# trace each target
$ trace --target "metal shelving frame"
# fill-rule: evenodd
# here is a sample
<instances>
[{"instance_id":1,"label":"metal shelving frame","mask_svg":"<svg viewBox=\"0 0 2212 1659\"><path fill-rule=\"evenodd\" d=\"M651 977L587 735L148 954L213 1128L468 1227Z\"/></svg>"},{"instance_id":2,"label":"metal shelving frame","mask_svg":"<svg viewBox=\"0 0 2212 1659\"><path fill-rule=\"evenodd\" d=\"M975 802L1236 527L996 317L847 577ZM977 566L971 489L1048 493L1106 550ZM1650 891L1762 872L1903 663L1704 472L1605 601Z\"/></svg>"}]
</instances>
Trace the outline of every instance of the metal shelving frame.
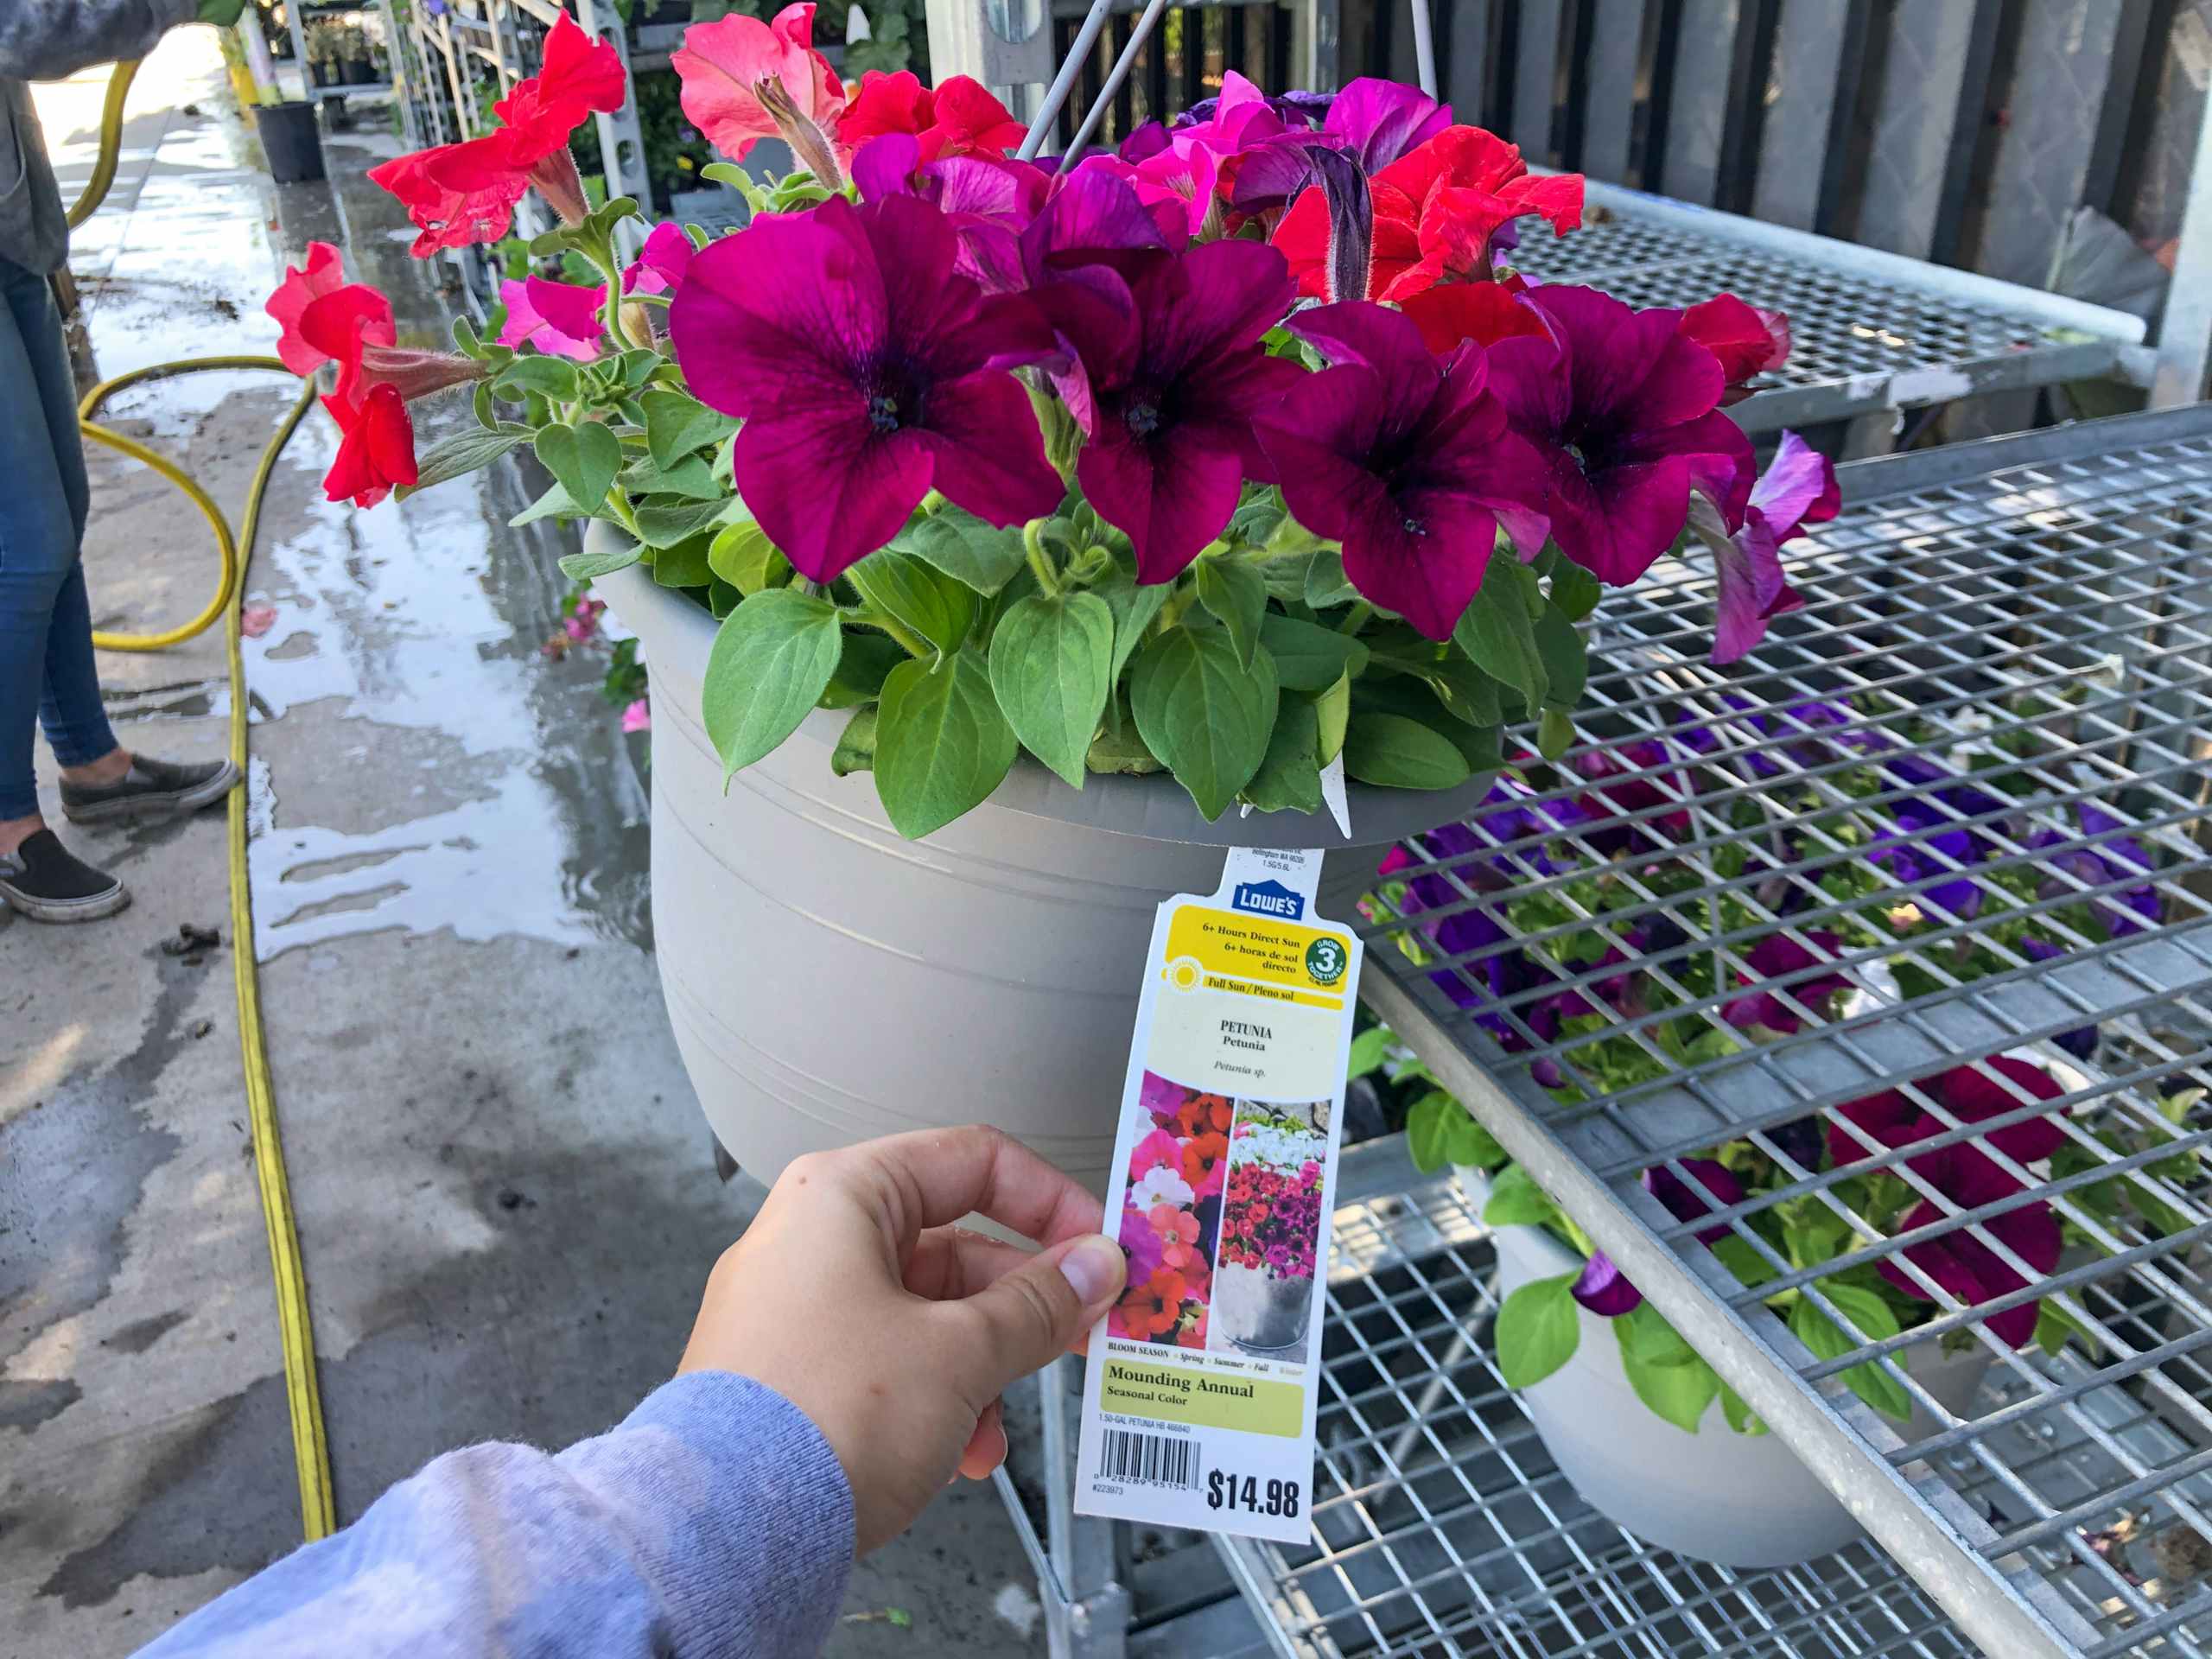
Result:
<instances>
[{"instance_id":1,"label":"metal shelving frame","mask_svg":"<svg viewBox=\"0 0 2212 1659\"><path fill-rule=\"evenodd\" d=\"M1754 661L1724 674L1698 660L1711 619L1709 580L1681 569L1612 597L1581 728L1594 735L1516 820L1478 815L1465 840L1408 846L1429 901L1373 906L1364 997L1967 1634L1992 1655L2098 1659L2212 1650L2212 1599L2196 1580L2212 1556L2212 1292L2202 1281L2212 1219L2201 1159L2212 1120L2184 1091L2212 1083L2212 410L2202 406L2088 423L1846 467L1846 510L1792 565L1807 608L1783 620ZM1642 1173L1746 1138L1784 1173L1782 1188L1680 1222L1645 1192ZM1726 1033L1758 941L1779 934L1821 958L1762 982L1784 997L1796 1032L1693 1062L1699 1035ZM1930 1325L1872 1343L1820 1293L1819 1276L1885 1262L1936 1305ZM1914 1382L1902 1350L1932 1333L1989 1351L1993 1376L1967 1416L1948 1414ZM1821 1205L1858 1241L1835 1261L1794 1271L1756 1225L1780 1205ZM1964 1233L2028 1286L1963 1306L1925 1272L1930 1249ZM1838 1383L1843 1370L1875 1363L1935 1416L1936 1433L1910 1442ZM1967 1210L1943 1196L1923 1154L1961 1145L1983 1155L2018 1186ZM1985 1321L2042 1293L2078 1330L2054 1358L1999 1340ZM1945 1128L1904 1149L1885 1146L1838 1109L1892 1090ZM1763 1305L1796 1287L1850 1334L1849 1351L1819 1361ZM1855 1180L1879 1167L1932 1206L1892 1236L1852 1205ZM2010 1218L2050 1205L2075 1246L2047 1276L2012 1253ZM1932 1079L1967 1065L2004 1092L1999 1115L1961 1122ZM2030 1120L2056 1123L2065 1169L2018 1162L1989 1138ZM1626 1038L1650 1060L1646 1080L1605 1090L1587 1070L1597 1044ZM1642 964L1649 1004L1618 1006L1592 988L1622 969L1590 964L1593 939ZM1777 1276L1747 1290L1697 1238L1719 1226L1745 1242ZM2003 1056L2030 1060L2061 1081L2064 1116L1987 1065ZM1537 932L1515 930L1504 900L1548 892L1572 914ZM1631 740L1653 746L1594 787L1575 760ZM1495 934L1456 953L1437 945L1439 924L1479 916ZM1840 1135L1862 1161L1821 1173L1797 1160ZM1585 1019L1554 1026L1539 1010L1564 988L1585 989ZM2117 1181L2154 1206L2163 1230L2104 1203ZM1609 890L1602 914L1567 896L1601 868ZM1591 800L1623 810L1556 825L1545 812ZM1895 830L1897 855L1873 864L1868 830ZM2101 1037L2086 1059L2059 1040L2094 1028ZM2059 948L2050 962L2024 953L2025 930ZM1892 936L1866 923L1885 908L1908 925ZM1835 1005L1815 982L1833 973L1849 982ZM1982 787L1957 783L1980 755ZM2155 895L2158 923L2129 907ZM2105 935L2122 912L2143 925Z\"/></svg>"}]
</instances>

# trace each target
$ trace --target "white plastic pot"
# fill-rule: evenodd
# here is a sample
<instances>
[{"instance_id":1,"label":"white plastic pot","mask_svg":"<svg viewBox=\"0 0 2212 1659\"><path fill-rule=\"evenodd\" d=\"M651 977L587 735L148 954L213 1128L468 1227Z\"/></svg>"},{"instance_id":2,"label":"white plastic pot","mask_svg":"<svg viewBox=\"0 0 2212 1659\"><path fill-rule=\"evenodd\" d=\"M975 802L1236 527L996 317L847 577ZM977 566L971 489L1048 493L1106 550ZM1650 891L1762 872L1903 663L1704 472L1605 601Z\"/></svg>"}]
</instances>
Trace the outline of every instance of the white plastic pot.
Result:
<instances>
[{"instance_id":1,"label":"white plastic pot","mask_svg":"<svg viewBox=\"0 0 2212 1659\"><path fill-rule=\"evenodd\" d=\"M1559 1469L1593 1509L1639 1537L1689 1557L1746 1569L1796 1565L1841 1548L1862 1536L1859 1523L1777 1435L1732 1432L1715 1402L1692 1435L1651 1412L1634 1393L1623 1367L1611 1321L1578 1307L1581 1332L1575 1353L1560 1370L1522 1394L1522 1402ZM1541 1227L1515 1225L1495 1230L1500 1301L1529 1281L1581 1271L1583 1258ZM1902 1350L1904 1363L1916 1382L1953 1413L1961 1413L1976 1393L1993 1360L1984 1346L1947 1357L1933 1341ZM1902 1434L1908 1442L1938 1431L1937 1421L1919 1407ZM1479 1208L1488 1197L1488 1179L1478 1170L1460 1169L1459 1179Z\"/></svg>"},{"instance_id":2,"label":"white plastic pot","mask_svg":"<svg viewBox=\"0 0 2212 1659\"><path fill-rule=\"evenodd\" d=\"M1327 816L1281 813L1206 823L1170 777L1092 777L1078 792L1025 756L989 800L918 843L901 839L883 814L870 775L835 776L829 760L848 715L817 710L775 753L724 783L699 715L702 679L718 623L690 599L658 586L642 565L600 578L597 590L641 642L652 679L652 895L657 954L671 1020L688 1071L715 1134L748 1173L769 1180L795 1155L888 1133L987 1120L1005 1128L1103 1194L1155 906L1176 892L1212 893L1230 844L1344 848L1325 872L1324 913L1346 918L1389 842L1471 810L1488 779L1437 794L1352 787L1349 842ZM587 546L617 547L616 532L594 523Z\"/></svg>"}]
</instances>

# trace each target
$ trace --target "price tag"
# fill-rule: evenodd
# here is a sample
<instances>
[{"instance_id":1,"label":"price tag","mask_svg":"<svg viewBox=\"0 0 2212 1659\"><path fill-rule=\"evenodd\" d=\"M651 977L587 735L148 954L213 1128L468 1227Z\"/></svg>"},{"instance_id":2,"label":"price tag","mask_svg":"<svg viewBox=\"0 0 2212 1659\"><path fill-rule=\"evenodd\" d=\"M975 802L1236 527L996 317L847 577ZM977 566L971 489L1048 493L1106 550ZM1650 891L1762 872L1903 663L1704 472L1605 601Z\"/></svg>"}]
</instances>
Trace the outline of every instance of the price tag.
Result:
<instances>
[{"instance_id":1,"label":"price tag","mask_svg":"<svg viewBox=\"0 0 2212 1659\"><path fill-rule=\"evenodd\" d=\"M1180 895L1159 908L1122 1096L1107 1224L1129 1257L1124 1298L1090 1337L1075 1493L1078 1513L1302 1542L1307 1534L1329 1234L1361 944L1349 929L1314 915L1321 855L1317 850L1233 849L1213 895Z\"/></svg>"}]
</instances>

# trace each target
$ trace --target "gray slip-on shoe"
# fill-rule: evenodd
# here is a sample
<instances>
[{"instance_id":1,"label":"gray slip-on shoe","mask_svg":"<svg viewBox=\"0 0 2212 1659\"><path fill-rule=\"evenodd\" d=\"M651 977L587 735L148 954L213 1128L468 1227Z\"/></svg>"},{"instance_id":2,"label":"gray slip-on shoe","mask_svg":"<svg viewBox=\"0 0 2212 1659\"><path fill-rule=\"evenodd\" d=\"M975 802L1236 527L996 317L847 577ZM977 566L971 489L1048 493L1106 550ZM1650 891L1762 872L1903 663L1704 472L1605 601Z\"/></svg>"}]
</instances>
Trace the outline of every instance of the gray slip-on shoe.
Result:
<instances>
[{"instance_id":1,"label":"gray slip-on shoe","mask_svg":"<svg viewBox=\"0 0 2212 1659\"><path fill-rule=\"evenodd\" d=\"M134 754L129 771L115 783L103 785L78 785L63 779L60 790L64 815L71 823L86 823L149 817L165 817L193 811L222 798L239 781L239 770L227 760L180 764Z\"/></svg>"},{"instance_id":2,"label":"gray slip-on shoe","mask_svg":"<svg viewBox=\"0 0 2212 1659\"><path fill-rule=\"evenodd\" d=\"M0 902L35 922L62 924L92 921L111 915L129 906L131 895L120 880L79 860L67 851L51 830L42 830L28 837L14 854L0 855Z\"/></svg>"}]
</instances>

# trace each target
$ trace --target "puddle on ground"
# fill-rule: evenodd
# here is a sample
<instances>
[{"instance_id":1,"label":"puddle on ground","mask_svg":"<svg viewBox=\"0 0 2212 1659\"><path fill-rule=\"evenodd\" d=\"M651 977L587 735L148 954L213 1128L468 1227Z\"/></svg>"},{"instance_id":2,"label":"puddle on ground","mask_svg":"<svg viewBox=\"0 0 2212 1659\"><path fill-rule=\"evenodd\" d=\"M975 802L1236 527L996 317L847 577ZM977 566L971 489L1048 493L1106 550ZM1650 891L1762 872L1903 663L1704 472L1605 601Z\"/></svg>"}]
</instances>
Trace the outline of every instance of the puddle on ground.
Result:
<instances>
[{"instance_id":1,"label":"puddle on ground","mask_svg":"<svg viewBox=\"0 0 2212 1659\"><path fill-rule=\"evenodd\" d=\"M257 952L264 961L296 946L378 931L447 931L477 941L513 933L567 944L604 939L647 943L646 791L631 744L596 690L597 652L555 662L540 655L569 585L556 568L574 534L548 524L511 531L505 522L538 493L515 463L364 512L324 501L318 481L336 452L336 429L318 412L304 422L278 464L248 582L249 601L276 607L277 626L243 645L259 746L278 757L279 775L257 754L249 780ZM436 268L410 258L404 213L360 175L394 144L378 130L327 136L327 181L282 188L241 167L240 131L213 122L189 136L173 134L128 213L96 218L112 257L91 262L86 299L101 376L175 357L270 352L276 331L257 304L311 239L339 243L355 279L374 283L393 300L402 345L445 346L452 313ZM283 385L267 372L210 372L131 389L106 412L163 448L181 449L230 397ZM227 697L198 686L138 695L116 712L131 719L220 710ZM470 417L457 392L416 407L418 450ZM439 740L429 746L395 739L402 730ZM279 740L287 718L307 724Z\"/></svg>"}]
</instances>

